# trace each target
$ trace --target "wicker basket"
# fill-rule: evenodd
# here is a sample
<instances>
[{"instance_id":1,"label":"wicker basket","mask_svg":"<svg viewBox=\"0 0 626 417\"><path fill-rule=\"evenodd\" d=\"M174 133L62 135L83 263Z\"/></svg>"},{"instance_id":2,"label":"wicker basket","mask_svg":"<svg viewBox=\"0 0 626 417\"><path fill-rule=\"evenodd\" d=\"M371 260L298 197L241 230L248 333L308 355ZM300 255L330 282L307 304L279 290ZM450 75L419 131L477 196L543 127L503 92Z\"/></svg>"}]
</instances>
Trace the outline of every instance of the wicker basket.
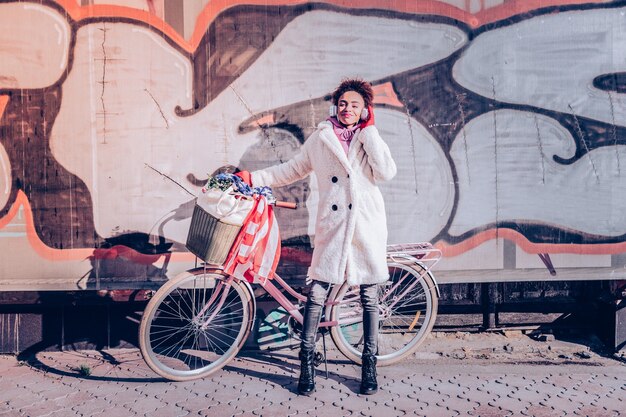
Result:
<instances>
[{"instance_id":1,"label":"wicker basket","mask_svg":"<svg viewBox=\"0 0 626 417\"><path fill-rule=\"evenodd\" d=\"M219 265L223 264L242 226L229 224L221 221L210 214L196 204L193 213L190 227L187 238L186 246L189 251L209 264Z\"/></svg>"}]
</instances>

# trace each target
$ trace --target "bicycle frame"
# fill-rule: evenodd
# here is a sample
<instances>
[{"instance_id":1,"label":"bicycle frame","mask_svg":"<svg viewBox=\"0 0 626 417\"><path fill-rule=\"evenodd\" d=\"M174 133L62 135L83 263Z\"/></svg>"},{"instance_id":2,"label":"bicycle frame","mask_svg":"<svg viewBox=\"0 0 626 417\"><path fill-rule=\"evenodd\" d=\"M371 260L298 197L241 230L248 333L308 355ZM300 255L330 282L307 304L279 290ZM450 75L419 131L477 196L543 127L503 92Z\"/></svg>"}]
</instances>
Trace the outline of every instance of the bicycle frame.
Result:
<instances>
[{"instance_id":1,"label":"bicycle frame","mask_svg":"<svg viewBox=\"0 0 626 417\"><path fill-rule=\"evenodd\" d=\"M260 284L264 290L278 302L298 323L303 324L303 316L300 312L298 307L288 299L282 291L269 280L264 281L266 282ZM296 291L290 286L279 276L275 274L273 281L277 282L281 288L301 302L305 302L307 298ZM319 325L320 328L327 327L332 327L338 325L338 321L335 320L331 321L322 321ZM323 306L326 308L339 304L329 297Z\"/></svg>"},{"instance_id":2,"label":"bicycle frame","mask_svg":"<svg viewBox=\"0 0 626 417\"><path fill-rule=\"evenodd\" d=\"M388 246L387 260L406 265L418 264L423 270L418 279L414 279L404 290L401 294L395 296L391 303L385 303L385 308L380 307L382 317L401 299L415 287L423 276L429 273L431 269L441 258L441 251L428 243L394 245ZM273 280L265 280L259 284L265 291L285 309L288 314L301 324L303 323L303 316L297 305L287 298L283 290L300 302L305 302L307 298L295 290L279 276L275 274ZM201 310L195 315L194 322L200 318L219 296L219 300L214 312L208 317L202 320L201 327L206 329L227 298L231 282L237 278L230 276L226 280L219 282L215 291ZM361 321L356 315L353 319L345 318L339 321L335 320L322 321L319 325L320 328L331 327L341 324L351 324ZM339 302L335 302L335 296L330 296L324 306L325 310L337 304L348 304L354 302L358 296L348 297ZM401 284L408 273L386 291L380 301L385 301L388 295L392 293ZM438 295L439 295L439 287L431 274ZM272 281L276 282L279 286L274 285Z\"/></svg>"}]
</instances>

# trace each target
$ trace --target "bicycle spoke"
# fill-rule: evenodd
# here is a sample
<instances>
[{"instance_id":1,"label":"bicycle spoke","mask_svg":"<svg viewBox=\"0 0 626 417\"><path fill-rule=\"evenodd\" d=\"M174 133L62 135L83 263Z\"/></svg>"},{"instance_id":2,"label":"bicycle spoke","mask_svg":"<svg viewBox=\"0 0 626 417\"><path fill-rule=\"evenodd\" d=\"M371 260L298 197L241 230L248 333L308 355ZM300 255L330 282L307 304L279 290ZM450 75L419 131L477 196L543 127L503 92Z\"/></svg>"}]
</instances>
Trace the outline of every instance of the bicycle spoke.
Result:
<instances>
[{"instance_id":1,"label":"bicycle spoke","mask_svg":"<svg viewBox=\"0 0 626 417\"><path fill-rule=\"evenodd\" d=\"M227 288L222 283L227 278L220 273L207 273L197 269L176 278L163 295L155 294L152 309L150 322L146 325L142 319L142 341L147 340L148 345L142 348L142 353L150 367L162 375L175 380L186 380L210 373L220 368L237 352L249 330L248 321L254 311L250 304L251 292L243 285L233 281Z\"/></svg>"},{"instance_id":2,"label":"bicycle spoke","mask_svg":"<svg viewBox=\"0 0 626 417\"><path fill-rule=\"evenodd\" d=\"M422 341L432 325L436 311L432 309L432 305L435 301L432 285L428 285L429 279L425 277L426 273L418 264L412 265L397 263L390 265L390 280L379 286L379 311L380 315L378 341L379 361L391 363L411 353ZM333 309L332 318L340 322L338 330L330 330L334 340L341 351L351 358L360 356L364 341L362 315L359 293L347 287L342 287L338 295L339 305Z\"/></svg>"}]
</instances>

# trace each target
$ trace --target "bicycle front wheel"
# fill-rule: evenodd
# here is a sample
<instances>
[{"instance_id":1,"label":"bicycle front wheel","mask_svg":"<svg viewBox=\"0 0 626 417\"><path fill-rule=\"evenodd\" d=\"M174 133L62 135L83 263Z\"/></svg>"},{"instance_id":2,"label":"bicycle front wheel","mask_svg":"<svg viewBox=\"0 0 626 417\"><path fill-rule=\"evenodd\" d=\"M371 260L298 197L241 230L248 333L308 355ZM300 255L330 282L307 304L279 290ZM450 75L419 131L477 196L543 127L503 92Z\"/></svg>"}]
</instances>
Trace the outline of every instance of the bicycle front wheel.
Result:
<instances>
[{"instance_id":1,"label":"bicycle front wheel","mask_svg":"<svg viewBox=\"0 0 626 417\"><path fill-rule=\"evenodd\" d=\"M139 343L142 356L151 369L166 379L177 381L184 381L205 377L220 369L234 357L243 345L250 331L255 312L254 299L248 284L233 279L228 286L224 284L228 277L221 270L198 268L193 270L184 272L162 286L154 295L146 307L140 324Z\"/></svg>"},{"instance_id":2,"label":"bicycle front wheel","mask_svg":"<svg viewBox=\"0 0 626 417\"><path fill-rule=\"evenodd\" d=\"M378 365L383 366L390 365L399 361L414 353L432 329L436 318L438 302L434 280L429 272L425 273L423 266L416 264L389 263L390 280L378 286L380 316L378 342ZM358 287L352 289L345 282L336 292L335 301L330 314L331 320L337 320L339 324L331 329L331 336L338 349L349 359L360 364L363 345L363 334L362 311Z\"/></svg>"}]
</instances>

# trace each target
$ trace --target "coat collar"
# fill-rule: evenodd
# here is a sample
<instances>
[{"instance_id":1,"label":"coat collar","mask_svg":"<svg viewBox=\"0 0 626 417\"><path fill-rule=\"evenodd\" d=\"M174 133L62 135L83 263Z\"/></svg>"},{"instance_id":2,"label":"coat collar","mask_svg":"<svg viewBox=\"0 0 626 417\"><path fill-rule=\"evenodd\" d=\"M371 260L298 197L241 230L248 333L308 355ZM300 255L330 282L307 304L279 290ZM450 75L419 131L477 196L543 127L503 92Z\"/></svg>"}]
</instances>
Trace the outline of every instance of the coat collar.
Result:
<instances>
[{"instance_id":1,"label":"coat collar","mask_svg":"<svg viewBox=\"0 0 626 417\"><path fill-rule=\"evenodd\" d=\"M335 134L331 123L327 121L319 123L318 127L320 130L319 136L322 141L331 151L349 174L351 171L351 162L354 158L357 152L356 150L361 141L361 130L357 131L350 145L349 150L347 155Z\"/></svg>"}]
</instances>

